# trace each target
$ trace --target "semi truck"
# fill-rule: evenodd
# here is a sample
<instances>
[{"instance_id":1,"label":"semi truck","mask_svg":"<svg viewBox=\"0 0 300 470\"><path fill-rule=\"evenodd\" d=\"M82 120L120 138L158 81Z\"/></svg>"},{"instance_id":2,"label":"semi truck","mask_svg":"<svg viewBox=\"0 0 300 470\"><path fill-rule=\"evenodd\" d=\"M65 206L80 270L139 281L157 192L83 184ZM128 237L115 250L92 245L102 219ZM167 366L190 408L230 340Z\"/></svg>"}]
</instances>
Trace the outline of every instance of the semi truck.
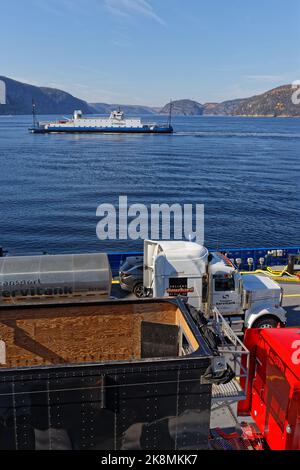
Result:
<instances>
[{"instance_id":1,"label":"semi truck","mask_svg":"<svg viewBox=\"0 0 300 470\"><path fill-rule=\"evenodd\" d=\"M275 450L300 450L300 328L286 328L265 330L261 329L253 329L247 330L244 340L245 346L250 352L250 358L246 400L240 401L238 405L238 415L243 416L251 416L268 448Z\"/></svg>"},{"instance_id":2,"label":"semi truck","mask_svg":"<svg viewBox=\"0 0 300 470\"><path fill-rule=\"evenodd\" d=\"M181 241L162 241L144 240L144 260L143 283L146 294L155 297L169 297L180 296L184 297L188 304L197 310L205 313L208 318L216 307L226 317L235 331L241 331L247 328L268 328L286 325L286 312L282 307L282 290L278 283L263 274L241 274L226 256L217 252L209 252L205 247L193 242Z\"/></svg>"}]
</instances>

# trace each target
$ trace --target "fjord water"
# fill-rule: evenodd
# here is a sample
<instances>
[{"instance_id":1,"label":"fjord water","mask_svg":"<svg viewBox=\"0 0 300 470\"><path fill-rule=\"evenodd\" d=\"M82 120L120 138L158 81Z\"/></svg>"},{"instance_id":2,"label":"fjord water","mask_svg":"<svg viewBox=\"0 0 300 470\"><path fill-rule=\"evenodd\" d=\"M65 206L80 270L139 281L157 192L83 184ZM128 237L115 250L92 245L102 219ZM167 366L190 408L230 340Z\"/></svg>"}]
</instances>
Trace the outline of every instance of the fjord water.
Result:
<instances>
[{"instance_id":1,"label":"fjord water","mask_svg":"<svg viewBox=\"0 0 300 470\"><path fill-rule=\"evenodd\" d=\"M157 135L65 134L39 135L31 134L26 130L31 124L31 116L0 116L0 172L1 194L0 243L10 254L73 252L134 250L142 247L141 241L99 241L96 235L96 226L99 219L96 215L97 206L102 203L117 204L119 195L128 195L128 203L191 203L205 204L205 242L208 247L251 247L299 244L300 222L299 212L300 144L300 120L285 118L193 117L174 117L174 135ZM158 122L165 122L161 116L153 119Z\"/></svg>"}]
</instances>

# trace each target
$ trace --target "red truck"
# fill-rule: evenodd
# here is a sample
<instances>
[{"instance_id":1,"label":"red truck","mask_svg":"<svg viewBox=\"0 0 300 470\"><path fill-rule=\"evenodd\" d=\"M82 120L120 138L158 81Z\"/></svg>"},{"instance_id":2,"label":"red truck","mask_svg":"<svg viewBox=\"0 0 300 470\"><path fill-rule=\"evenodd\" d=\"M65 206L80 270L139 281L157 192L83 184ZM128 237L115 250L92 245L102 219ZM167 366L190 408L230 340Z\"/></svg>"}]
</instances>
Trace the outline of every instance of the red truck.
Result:
<instances>
[{"instance_id":1,"label":"red truck","mask_svg":"<svg viewBox=\"0 0 300 470\"><path fill-rule=\"evenodd\" d=\"M300 450L300 328L278 328L276 329L247 329L244 341L250 353L249 377L246 400L239 402L238 409L238 416L250 415L256 424L268 448L275 450Z\"/></svg>"}]
</instances>

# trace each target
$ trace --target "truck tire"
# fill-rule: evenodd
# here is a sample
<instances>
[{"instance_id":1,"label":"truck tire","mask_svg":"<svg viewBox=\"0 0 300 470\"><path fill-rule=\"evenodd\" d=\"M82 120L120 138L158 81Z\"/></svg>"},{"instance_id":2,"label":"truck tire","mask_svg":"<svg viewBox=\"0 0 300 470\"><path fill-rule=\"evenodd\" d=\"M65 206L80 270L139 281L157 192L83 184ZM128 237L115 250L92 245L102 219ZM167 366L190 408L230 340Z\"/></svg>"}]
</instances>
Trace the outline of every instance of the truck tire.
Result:
<instances>
[{"instance_id":1,"label":"truck tire","mask_svg":"<svg viewBox=\"0 0 300 470\"><path fill-rule=\"evenodd\" d=\"M134 285L133 291L134 295L138 298L140 298L144 296L144 287L142 283L138 283Z\"/></svg>"},{"instance_id":2,"label":"truck tire","mask_svg":"<svg viewBox=\"0 0 300 470\"><path fill-rule=\"evenodd\" d=\"M280 323L279 319L277 319L271 316L266 315L261 317L257 320L256 320L252 326L252 328L276 328L278 324L279 323Z\"/></svg>"}]
</instances>

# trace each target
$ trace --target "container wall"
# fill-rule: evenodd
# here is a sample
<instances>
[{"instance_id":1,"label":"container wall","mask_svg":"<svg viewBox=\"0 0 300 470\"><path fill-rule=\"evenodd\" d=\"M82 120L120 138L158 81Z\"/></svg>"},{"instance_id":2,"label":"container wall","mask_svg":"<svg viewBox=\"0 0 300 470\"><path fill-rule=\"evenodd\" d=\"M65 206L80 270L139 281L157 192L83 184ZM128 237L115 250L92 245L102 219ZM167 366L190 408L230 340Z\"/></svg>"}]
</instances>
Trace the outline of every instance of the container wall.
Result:
<instances>
[{"instance_id":1,"label":"container wall","mask_svg":"<svg viewBox=\"0 0 300 470\"><path fill-rule=\"evenodd\" d=\"M194 360L180 360L180 364L170 361L162 362L158 365L151 362L142 367L127 363L122 369L116 367L94 366L42 369L29 369L17 372L2 372L0 376L0 449L102 449L106 450L129 449L169 450L178 449L198 449L207 448L210 414L211 384L201 385L201 378L209 363L208 358L198 358Z\"/></svg>"},{"instance_id":2,"label":"container wall","mask_svg":"<svg viewBox=\"0 0 300 470\"><path fill-rule=\"evenodd\" d=\"M1 354L2 362L0 372L0 449L163 449L201 449L207 446L210 412L211 384L201 384L201 379L210 364L211 353L184 306L179 301L149 300L142 301L93 303L26 307L5 307L0 310L0 337L4 339L5 353Z\"/></svg>"}]
</instances>

